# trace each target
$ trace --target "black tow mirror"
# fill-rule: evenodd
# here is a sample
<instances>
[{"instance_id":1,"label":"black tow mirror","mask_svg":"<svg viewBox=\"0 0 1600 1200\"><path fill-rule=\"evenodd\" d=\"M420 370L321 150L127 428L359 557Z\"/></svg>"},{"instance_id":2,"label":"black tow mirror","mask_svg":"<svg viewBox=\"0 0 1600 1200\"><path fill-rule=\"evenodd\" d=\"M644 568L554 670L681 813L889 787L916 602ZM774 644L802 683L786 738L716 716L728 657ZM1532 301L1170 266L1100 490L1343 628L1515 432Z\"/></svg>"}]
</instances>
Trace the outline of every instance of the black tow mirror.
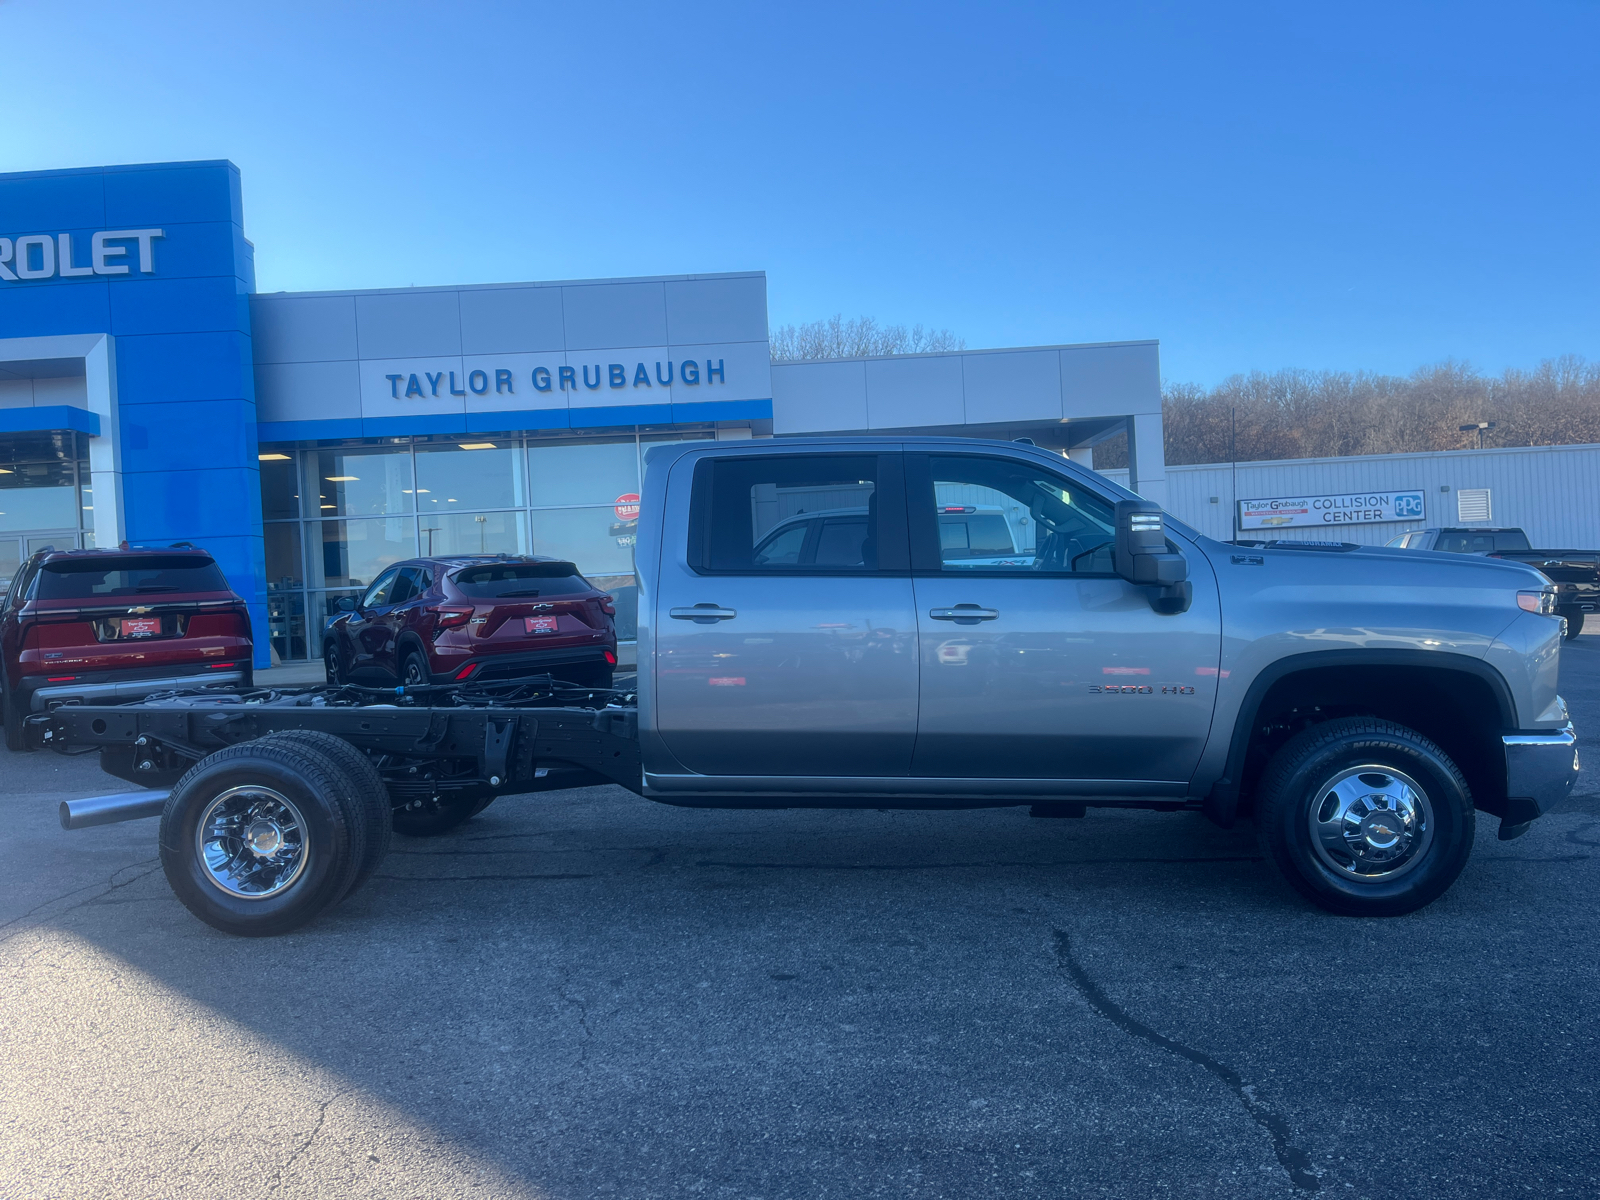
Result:
<instances>
[{"instance_id":1,"label":"black tow mirror","mask_svg":"<svg viewBox=\"0 0 1600 1200\"><path fill-rule=\"evenodd\" d=\"M1150 605L1158 612L1173 614L1187 611L1192 600L1192 586L1187 580L1187 562L1183 555L1172 551L1166 538L1163 515L1159 506L1147 500L1129 500L1117 502L1115 513L1114 569L1118 575L1131 583L1151 588Z\"/></svg>"}]
</instances>

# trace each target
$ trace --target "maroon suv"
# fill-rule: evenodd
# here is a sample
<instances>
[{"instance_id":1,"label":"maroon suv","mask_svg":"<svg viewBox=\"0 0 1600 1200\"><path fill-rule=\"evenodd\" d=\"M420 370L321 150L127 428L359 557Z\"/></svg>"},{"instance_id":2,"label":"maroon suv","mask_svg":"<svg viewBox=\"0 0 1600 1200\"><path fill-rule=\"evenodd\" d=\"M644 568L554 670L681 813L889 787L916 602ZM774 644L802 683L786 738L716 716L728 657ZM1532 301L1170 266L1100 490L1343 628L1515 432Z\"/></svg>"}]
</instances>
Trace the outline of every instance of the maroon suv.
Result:
<instances>
[{"instance_id":1,"label":"maroon suv","mask_svg":"<svg viewBox=\"0 0 1600 1200\"><path fill-rule=\"evenodd\" d=\"M150 549L42 551L29 558L18 571L0 609L0 698L3 702L6 747L22 750L24 716L70 700L90 702L143 695L202 682L251 683L252 628L244 599L233 592L213 558L201 549Z\"/></svg>"},{"instance_id":2,"label":"maroon suv","mask_svg":"<svg viewBox=\"0 0 1600 1200\"><path fill-rule=\"evenodd\" d=\"M615 609L610 596L587 581L572 562L534 556L478 556L409 559L383 571L360 599L340 598L340 613L328 622L322 647L329 682L381 685L505 681L543 674L587 686L611 687L616 660Z\"/></svg>"}]
</instances>

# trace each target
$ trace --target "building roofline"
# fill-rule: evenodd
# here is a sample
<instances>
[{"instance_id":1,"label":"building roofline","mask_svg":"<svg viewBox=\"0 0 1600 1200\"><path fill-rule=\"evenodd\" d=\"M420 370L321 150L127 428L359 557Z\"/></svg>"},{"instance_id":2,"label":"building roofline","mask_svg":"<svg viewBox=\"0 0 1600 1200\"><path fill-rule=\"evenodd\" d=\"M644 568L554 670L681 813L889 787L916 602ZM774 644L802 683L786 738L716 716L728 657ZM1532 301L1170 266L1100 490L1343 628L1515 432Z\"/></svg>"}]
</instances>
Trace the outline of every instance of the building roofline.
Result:
<instances>
[{"instance_id":1,"label":"building roofline","mask_svg":"<svg viewBox=\"0 0 1600 1200\"><path fill-rule=\"evenodd\" d=\"M66 168L0 173L0 182L16 180L71 176L115 174L153 170L193 169L199 167L224 167L236 172L240 171L237 165L226 159L216 160L197 160Z\"/></svg>"},{"instance_id":2,"label":"building roofline","mask_svg":"<svg viewBox=\"0 0 1600 1200\"><path fill-rule=\"evenodd\" d=\"M1132 340L1101 342L1038 345L1014 347L991 347L918 353L815 359L772 359L772 367L816 365L823 364L951 357L963 355L996 354L1010 354L1032 351L1050 351L1141 346L1159 346L1159 339L1138 339Z\"/></svg>"},{"instance_id":3,"label":"building roofline","mask_svg":"<svg viewBox=\"0 0 1600 1200\"><path fill-rule=\"evenodd\" d=\"M253 292L250 299L301 298L327 298L405 294L562 287L633 283L656 283L751 278L766 279L765 271L743 271L739 272L707 273L634 277L620 277L439 285L358 289L339 289L316 291Z\"/></svg>"}]
</instances>

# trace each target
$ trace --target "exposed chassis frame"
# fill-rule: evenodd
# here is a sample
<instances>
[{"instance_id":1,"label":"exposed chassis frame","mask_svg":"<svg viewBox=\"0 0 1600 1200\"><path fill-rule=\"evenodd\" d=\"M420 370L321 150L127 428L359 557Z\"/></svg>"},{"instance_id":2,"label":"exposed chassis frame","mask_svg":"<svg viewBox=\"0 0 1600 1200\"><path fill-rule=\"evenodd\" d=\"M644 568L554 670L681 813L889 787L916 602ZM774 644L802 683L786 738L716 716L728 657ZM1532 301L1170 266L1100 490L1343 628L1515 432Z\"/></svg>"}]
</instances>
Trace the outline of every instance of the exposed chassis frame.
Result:
<instances>
[{"instance_id":1,"label":"exposed chassis frame","mask_svg":"<svg viewBox=\"0 0 1600 1200\"><path fill-rule=\"evenodd\" d=\"M402 706L391 703L299 704L339 689L309 689L269 702L243 703L243 688L233 693L234 703L196 703L196 699L223 700L230 690L111 705L66 705L29 719L30 740L39 747L69 753L100 749L102 767L115 776L148 786L169 786L184 769L220 749L278 732L309 730L333 734L373 757L397 807L414 799L442 793L499 796L602 783L616 783L637 793L642 785L636 706L613 703L597 708L558 705ZM433 688L420 690L448 693L455 689Z\"/></svg>"}]
</instances>

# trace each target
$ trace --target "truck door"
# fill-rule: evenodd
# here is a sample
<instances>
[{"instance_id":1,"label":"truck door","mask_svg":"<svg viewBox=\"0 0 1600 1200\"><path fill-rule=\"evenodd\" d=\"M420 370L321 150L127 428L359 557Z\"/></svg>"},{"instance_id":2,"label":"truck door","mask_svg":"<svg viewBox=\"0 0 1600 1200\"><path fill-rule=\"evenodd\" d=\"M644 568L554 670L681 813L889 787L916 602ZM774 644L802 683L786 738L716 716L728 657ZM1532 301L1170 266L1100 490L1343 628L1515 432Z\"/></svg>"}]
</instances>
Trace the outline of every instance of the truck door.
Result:
<instances>
[{"instance_id":1,"label":"truck door","mask_svg":"<svg viewBox=\"0 0 1600 1200\"><path fill-rule=\"evenodd\" d=\"M682 767L699 774L769 776L905 776L910 770L917 706L916 625L905 518L902 460L898 453L813 453L708 455L695 463L687 533L667 536L654 615L655 724L664 744Z\"/></svg>"},{"instance_id":2,"label":"truck door","mask_svg":"<svg viewBox=\"0 0 1600 1200\"><path fill-rule=\"evenodd\" d=\"M1209 735L1221 646L1219 610L1209 566L1199 554L1189 554L1194 601L1187 613L1166 616L1152 610L1145 590L1112 573L1113 502L1028 457L908 454L906 463L921 666L919 727L911 772L917 776L1187 782Z\"/></svg>"}]
</instances>

